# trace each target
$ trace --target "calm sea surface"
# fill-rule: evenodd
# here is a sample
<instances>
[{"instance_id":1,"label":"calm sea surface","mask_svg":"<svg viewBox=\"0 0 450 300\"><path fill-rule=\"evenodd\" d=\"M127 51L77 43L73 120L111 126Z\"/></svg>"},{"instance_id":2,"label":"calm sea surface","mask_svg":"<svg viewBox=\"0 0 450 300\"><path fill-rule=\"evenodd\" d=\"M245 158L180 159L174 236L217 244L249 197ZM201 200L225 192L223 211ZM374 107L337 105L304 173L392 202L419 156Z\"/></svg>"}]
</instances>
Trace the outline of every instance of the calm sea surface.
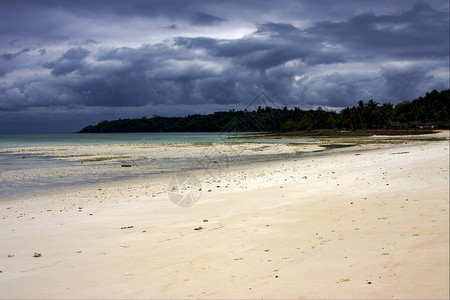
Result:
<instances>
[{"instance_id":1,"label":"calm sea surface","mask_svg":"<svg viewBox=\"0 0 450 300\"><path fill-rule=\"evenodd\" d=\"M227 140L228 135L219 133L109 133L105 134L89 133L74 133L72 134L31 134L9 135L0 135L0 147L43 146L75 145L80 144L112 144L135 143L163 143L186 142L218 142Z\"/></svg>"},{"instance_id":2,"label":"calm sea surface","mask_svg":"<svg viewBox=\"0 0 450 300\"><path fill-rule=\"evenodd\" d=\"M76 173L63 175L62 170L67 170L67 167L74 168L85 168L87 164L81 165L79 161L63 160L37 152L29 151L26 147L55 146L101 144L129 144L152 143L221 142L273 142L277 143L290 142L303 142L311 139L259 139L255 140L247 139L228 139L236 134L212 133L123 133L101 134L72 134L35 134L13 135L0 135L0 201L10 199L19 196L43 193L54 188L83 185L87 183L97 183L124 178L124 176L136 177L175 171L195 167L195 163L188 158L182 159L161 159L153 161L133 161L133 171L128 175L123 175L122 168L118 168L118 172L111 172L106 175L94 173L78 175ZM56 173L63 176L49 174L45 170L51 169ZM10 152L14 148L22 148L20 152ZM103 164L103 162L96 162L96 165ZM124 164L131 163L123 160Z\"/></svg>"},{"instance_id":3,"label":"calm sea surface","mask_svg":"<svg viewBox=\"0 0 450 300\"><path fill-rule=\"evenodd\" d=\"M86 133L75 133L71 134L24 134L16 135L12 134L6 135L0 135L0 148L11 147L44 146L57 146L66 145L89 144L113 144L136 143L166 143L189 142L250 142L254 141L261 142L296 142L305 141L305 139L259 139L257 140L229 139L229 137L236 136L236 134L221 133L110 133L106 134Z\"/></svg>"}]
</instances>

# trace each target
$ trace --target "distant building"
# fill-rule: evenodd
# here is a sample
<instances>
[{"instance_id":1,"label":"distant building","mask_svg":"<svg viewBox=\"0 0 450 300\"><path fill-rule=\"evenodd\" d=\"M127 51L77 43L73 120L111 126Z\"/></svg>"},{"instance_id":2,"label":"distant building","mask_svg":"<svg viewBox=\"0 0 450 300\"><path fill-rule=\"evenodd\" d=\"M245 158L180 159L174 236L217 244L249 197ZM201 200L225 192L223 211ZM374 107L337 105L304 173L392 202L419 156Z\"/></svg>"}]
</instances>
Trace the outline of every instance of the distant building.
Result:
<instances>
[{"instance_id":1,"label":"distant building","mask_svg":"<svg viewBox=\"0 0 450 300\"><path fill-rule=\"evenodd\" d=\"M408 127L408 124L407 123L395 122L389 122L388 127L394 129L404 129Z\"/></svg>"},{"instance_id":2,"label":"distant building","mask_svg":"<svg viewBox=\"0 0 450 300\"><path fill-rule=\"evenodd\" d=\"M436 123L437 122L430 122L412 121L408 121L408 124L413 127L417 129L433 129L437 128Z\"/></svg>"}]
</instances>

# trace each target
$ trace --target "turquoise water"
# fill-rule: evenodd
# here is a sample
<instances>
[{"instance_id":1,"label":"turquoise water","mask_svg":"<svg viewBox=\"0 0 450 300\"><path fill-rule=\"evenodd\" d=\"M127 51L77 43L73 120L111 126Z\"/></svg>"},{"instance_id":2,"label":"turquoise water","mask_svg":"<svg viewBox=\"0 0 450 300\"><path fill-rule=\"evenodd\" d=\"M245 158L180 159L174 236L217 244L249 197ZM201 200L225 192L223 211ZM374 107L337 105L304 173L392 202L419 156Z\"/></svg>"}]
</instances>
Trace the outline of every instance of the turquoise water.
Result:
<instances>
[{"instance_id":1,"label":"turquoise water","mask_svg":"<svg viewBox=\"0 0 450 300\"><path fill-rule=\"evenodd\" d=\"M0 135L0 147L43 146L73 145L80 144L112 144L135 143L159 143L194 142L218 142L227 141L228 134L216 133L110 133L106 134L88 133L75 133L71 134L42 134Z\"/></svg>"},{"instance_id":2,"label":"turquoise water","mask_svg":"<svg viewBox=\"0 0 450 300\"><path fill-rule=\"evenodd\" d=\"M92 144L113 144L136 143L169 143L192 142L275 142L279 143L296 142L302 142L310 139L260 139L256 140L248 139L229 139L229 137L237 136L236 134L222 133L110 133L106 134L90 133L74 133L72 134L42 134L0 135L0 148L13 147L40 146L54 146Z\"/></svg>"},{"instance_id":3,"label":"turquoise water","mask_svg":"<svg viewBox=\"0 0 450 300\"><path fill-rule=\"evenodd\" d=\"M194 142L272 142L276 143L291 142L302 142L310 139L229 139L237 134L215 133L122 133L100 134L81 134L35 134L13 135L0 135L0 201L20 196L44 193L51 189L66 187L73 187L109 181L120 180L126 177L131 178L142 177L169 172L176 172L182 170L197 169L213 161L224 163L229 163L209 153L202 158L205 162L198 159L184 158L167 158L152 160L137 160L131 161L125 160L116 162L117 167L106 174L96 172L95 168L89 173L64 173L67 167L76 169L88 167L94 163L80 164L80 161L62 160L50 155L45 155L27 147L103 144L173 143ZM225 157L237 163L250 159L259 159L255 157L238 157ZM124 173L120 164L133 164L132 172ZM108 162L95 162L95 166L107 164ZM12 152L12 147L22 148ZM259 157L264 161L267 157ZM51 174L45 170L52 170Z\"/></svg>"}]
</instances>

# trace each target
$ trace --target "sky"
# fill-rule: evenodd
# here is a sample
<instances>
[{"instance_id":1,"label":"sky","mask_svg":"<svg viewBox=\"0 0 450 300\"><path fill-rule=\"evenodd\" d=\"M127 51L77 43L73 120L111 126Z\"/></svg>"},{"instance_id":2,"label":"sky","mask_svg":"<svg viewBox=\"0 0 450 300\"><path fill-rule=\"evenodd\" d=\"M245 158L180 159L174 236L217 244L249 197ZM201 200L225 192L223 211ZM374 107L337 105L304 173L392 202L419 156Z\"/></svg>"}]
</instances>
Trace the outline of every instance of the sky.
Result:
<instances>
[{"instance_id":1,"label":"sky","mask_svg":"<svg viewBox=\"0 0 450 300\"><path fill-rule=\"evenodd\" d=\"M355 105L358 100L396 103L417 98L434 89L440 90L449 89L449 0L416 1L412 0L244 0L39 0L0 0L0 133L54 133L75 132L87 125L113 119L200 114L246 108L259 93L265 92L276 107L311 109L319 107L336 110Z\"/></svg>"}]
</instances>

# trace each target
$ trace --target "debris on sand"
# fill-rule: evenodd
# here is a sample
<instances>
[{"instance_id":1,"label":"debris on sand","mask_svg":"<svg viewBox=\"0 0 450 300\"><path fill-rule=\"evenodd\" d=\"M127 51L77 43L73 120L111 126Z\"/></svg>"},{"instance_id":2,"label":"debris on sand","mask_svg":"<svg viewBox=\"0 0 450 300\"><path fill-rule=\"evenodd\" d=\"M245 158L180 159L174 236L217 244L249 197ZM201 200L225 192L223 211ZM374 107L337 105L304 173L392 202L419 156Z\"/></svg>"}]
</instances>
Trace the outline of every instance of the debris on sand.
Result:
<instances>
[{"instance_id":1,"label":"debris on sand","mask_svg":"<svg viewBox=\"0 0 450 300\"><path fill-rule=\"evenodd\" d=\"M33 257L37 258L42 256L42 254L40 253L35 252L33 256Z\"/></svg>"}]
</instances>

